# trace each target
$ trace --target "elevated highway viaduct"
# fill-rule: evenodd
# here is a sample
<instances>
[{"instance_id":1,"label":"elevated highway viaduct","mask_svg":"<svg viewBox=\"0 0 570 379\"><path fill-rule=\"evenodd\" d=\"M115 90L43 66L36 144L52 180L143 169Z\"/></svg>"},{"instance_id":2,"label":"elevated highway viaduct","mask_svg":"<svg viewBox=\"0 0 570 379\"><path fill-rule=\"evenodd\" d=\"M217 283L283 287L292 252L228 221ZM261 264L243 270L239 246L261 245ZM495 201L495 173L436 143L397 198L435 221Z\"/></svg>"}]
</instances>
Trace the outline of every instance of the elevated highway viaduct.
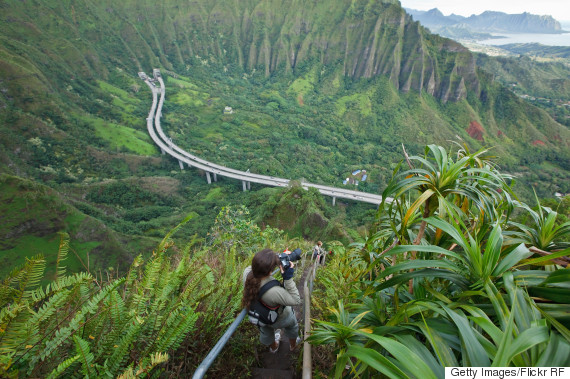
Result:
<instances>
[{"instance_id":1,"label":"elevated highway viaduct","mask_svg":"<svg viewBox=\"0 0 570 379\"><path fill-rule=\"evenodd\" d=\"M185 165L203 170L206 174L208 183L212 182L212 175L215 182L218 176L226 177L242 181L243 191L249 190L251 182L265 185L279 187L288 187L291 180L282 178L256 174L246 171L241 171L213 163L198 157L177 146L172 140L165 135L160 123L165 96L165 85L159 69L154 69L152 78L140 71L139 76L148 85L152 92L153 102L147 120L147 130L152 139L161 150L162 154L167 154L178 160L181 170ZM337 198L347 199L379 205L383 200L380 195L301 181L301 186L306 189L315 187L321 194L333 197L333 206ZM156 85L157 81L160 86Z\"/></svg>"}]
</instances>

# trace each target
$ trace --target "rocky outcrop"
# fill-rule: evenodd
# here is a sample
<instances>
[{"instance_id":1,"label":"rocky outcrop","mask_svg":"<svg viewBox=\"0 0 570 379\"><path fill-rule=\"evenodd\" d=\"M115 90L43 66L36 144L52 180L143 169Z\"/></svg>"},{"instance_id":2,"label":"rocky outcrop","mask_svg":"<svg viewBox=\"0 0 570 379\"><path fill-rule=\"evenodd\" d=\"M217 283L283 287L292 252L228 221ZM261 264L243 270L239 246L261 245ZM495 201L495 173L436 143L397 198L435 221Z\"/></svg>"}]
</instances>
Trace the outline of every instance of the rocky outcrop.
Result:
<instances>
[{"instance_id":1,"label":"rocky outcrop","mask_svg":"<svg viewBox=\"0 0 570 379\"><path fill-rule=\"evenodd\" d=\"M483 136L485 132L485 131L481 124L480 124L476 121L471 121L468 128L467 127L467 132L471 137L480 141L483 141Z\"/></svg>"}]
</instances>

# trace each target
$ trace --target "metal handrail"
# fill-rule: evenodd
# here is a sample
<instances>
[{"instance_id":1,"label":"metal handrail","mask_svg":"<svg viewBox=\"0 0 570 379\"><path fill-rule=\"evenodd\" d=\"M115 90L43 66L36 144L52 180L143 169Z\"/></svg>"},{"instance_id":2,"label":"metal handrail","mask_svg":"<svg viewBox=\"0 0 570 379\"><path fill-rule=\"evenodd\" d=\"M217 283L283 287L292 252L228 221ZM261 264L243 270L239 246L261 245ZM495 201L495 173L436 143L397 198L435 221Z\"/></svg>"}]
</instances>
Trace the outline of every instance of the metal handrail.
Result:
<instances>
[{"instance_id":1,"label":"metal handrail","mask_svg":"<svg viewBox=\"0 0 570 379\"><path fill-rule=\"evenodd\" d=\"M317 267L324 264L326 260L326 253L323 257L323 263L318 263L319 258L318 254L315 258L308 276L306 278L304 284L304 334L303 357L303 362L302 379L312 379L312 357L311 346L307 339L309 337L311 328L310 322L311 294L313 290L313 285L316 273Z\"/></svg>"},{"instance_id":2,"label":"metal handrail","mask_svg":"<svg viewBox=\"0 0 570 379\"><path fill-rule=\"evenodd\" d=\"M247 313L247 309L245 307L240 313L222 336L201 363L196 370L193 375L192 379L202 379L208 369L236 330L239 325L244 318ZM278 268L271 273L272 276L279 272Z\"/></svg>"},{"instance_id":3,"label":"metal handrail","mask_svg":"<svg viewBox=\"0 0 570 379\"><path fill-rule=\"evenodd\" d=\"M192 379L202 379L206 372L225 345L230 338L233 334L247 313L245 307L219 340L196 370L193 375Z\"/></svg>"}]
</instances>

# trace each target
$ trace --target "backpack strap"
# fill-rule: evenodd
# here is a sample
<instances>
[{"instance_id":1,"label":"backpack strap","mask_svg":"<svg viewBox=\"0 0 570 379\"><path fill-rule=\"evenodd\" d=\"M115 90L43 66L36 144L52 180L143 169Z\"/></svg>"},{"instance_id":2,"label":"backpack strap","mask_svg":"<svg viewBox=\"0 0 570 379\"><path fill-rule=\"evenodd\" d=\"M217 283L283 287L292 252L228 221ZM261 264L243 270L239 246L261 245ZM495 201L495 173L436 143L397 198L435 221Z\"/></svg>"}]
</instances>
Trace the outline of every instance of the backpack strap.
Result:
<instances>
[{"instance_id":1,"label":"backpack strap","mask_svg":"<svg viewBox=\"0 0 570 379\"><path fill-rule=\"evenodd\" d=\"M276 286L280 286L281 284L278 280L274 279L273 279L262 286L259 290L258 295L258 299L262 299L260 298L270 289Z\"/></svg>"},{"instance_id":2,"label":"backpack strap","mask_svg":"<svg viewBox=\"0 0 570 379\"><path fill-rule=\"evenodd\" d=\"M270 289L276 286L280 286L281 284L278 280L274 279L265 284L261 287L258 293L258 300L266 307L274 310L279 308L280 306L279 305L275 307L271 307L265 304L261 299L262 296Z\"/></svg>"}]
</instances>

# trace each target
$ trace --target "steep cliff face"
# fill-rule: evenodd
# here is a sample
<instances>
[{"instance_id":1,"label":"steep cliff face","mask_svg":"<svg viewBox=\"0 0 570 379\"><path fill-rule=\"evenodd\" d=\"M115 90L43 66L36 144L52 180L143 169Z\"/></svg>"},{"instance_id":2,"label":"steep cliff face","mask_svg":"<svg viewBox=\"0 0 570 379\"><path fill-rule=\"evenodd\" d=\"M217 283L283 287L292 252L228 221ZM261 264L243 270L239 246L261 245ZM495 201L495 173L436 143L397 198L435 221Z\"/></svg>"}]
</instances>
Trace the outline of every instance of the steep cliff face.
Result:
<instances>
[{"instance_id":1,"label":"steep cliff face","mask_svg":"<svg viewBox=\"0 0 570 379\"><path fill-rule=\"evenodd\" d=\"M172 21L173 33L162 37L162 47L178 46L176 51L169 51L168 60L191 55L206 59L215 59L226 64L237 64L245 70L261 69L267 76L279 70L290 70L309 60L317 60L326 65L342 62L345 75L354 78L368 78L378 75L387 75L395 86L405 92L410 90L425 91L445 101L464 99L467 89L478 91L478 83L471 54L459 44L428 34L418 23L414 23L397 2L337 1L333 2L252 0L243 2L213 1L198 0L191 3L190 7L181 10L180 6L163 7L161 17ZM145 22L148 26L139 25L142 34L162 24L156 14Z\"/></svg>"},{"instance_id":2,"label":"steep cliff face","mask_svg":"<svg viewBox=\"0 0 570 379\"><path fill-rule=\"evenodd\" d=\"M7 1L3 34L13 40L30 44L43 51L49 50L87 75L94 71L106 74L100 62L107 59L137 66L136 69L146 69L152 65L169 69L186 67L193 60L241 67L244 71L261 70L268 76L280 70L289 71L308 61L319 61L324 65L342 64L345 75L356 79L385 75L402 91L425 91L445 101L464 99L467 90L477 91L479 86L472 55L459 44L430 34L404 12L397 1L354 1L346 0L319 2L308 0L206 0L157 2L148 0L119 2L107 0L92 2L84 0L68 0L48 5L38 6L25 2ZM55 38L58 43L43 43Z\"/></svg>"}]
</instances>

